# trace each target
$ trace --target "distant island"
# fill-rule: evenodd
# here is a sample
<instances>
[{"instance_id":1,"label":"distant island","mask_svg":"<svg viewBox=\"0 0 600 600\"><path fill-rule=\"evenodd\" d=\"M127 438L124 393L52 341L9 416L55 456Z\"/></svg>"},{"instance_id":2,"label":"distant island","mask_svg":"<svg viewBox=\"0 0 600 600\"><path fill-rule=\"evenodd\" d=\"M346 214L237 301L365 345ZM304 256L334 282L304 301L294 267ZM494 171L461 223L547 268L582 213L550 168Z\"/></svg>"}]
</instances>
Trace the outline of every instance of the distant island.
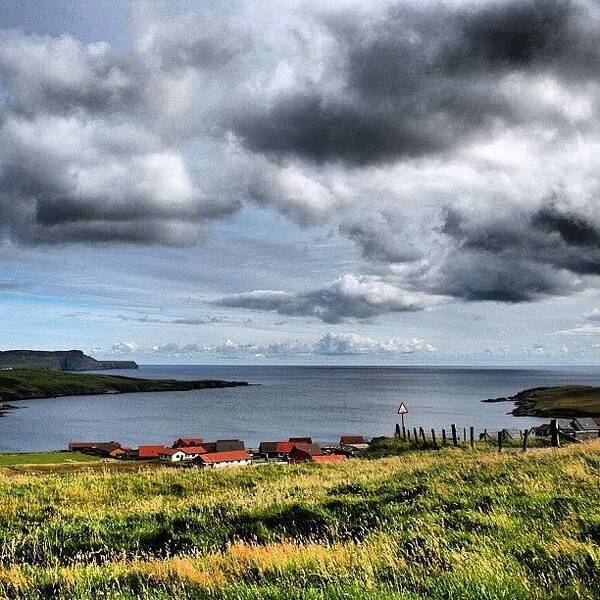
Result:
<instances>
[{"instance_id":1,"label":"distant island","mask_svg":"<svg viewBox=\"0 0 600 600\"><path fill-rule=\"evenodd\" d=\"M84 374L76 374L53 370L16 369L12 370L0 371L0 412L13 408L5 403L12 401L80 395L118 394L125 393L175 391L185 391L210 388L222 388L248 385L248 383L239 381L207 380L184 381L169 379L154 380L112 375Z\"/></svg>"},{"instance_id":2,"label":"distant island","mask_svg":"<svg viewBox=\"0 0 600 600\"><path fill-rule=\"evenodd\" d=\"M80 350L58 351L14 350L0 352L0 370L15 369L47 369L63 371L84 371L118 369L137 369L138 365L133 361L99 361L85 354Z\"/></svg>"},{"instance_id":3,"label":"distant island","mask_svg":"<svg viewBox=\"0 0 600 600\"><path fill-rule=\"evenodd\" d=\"M509 397L483 400L483 402L514 402L516 406L511 413L516 416L567 417L600 417L600 387L577 385L568 385L570 386L542 387L527 389Z\"/></svg>"}]
</instances>

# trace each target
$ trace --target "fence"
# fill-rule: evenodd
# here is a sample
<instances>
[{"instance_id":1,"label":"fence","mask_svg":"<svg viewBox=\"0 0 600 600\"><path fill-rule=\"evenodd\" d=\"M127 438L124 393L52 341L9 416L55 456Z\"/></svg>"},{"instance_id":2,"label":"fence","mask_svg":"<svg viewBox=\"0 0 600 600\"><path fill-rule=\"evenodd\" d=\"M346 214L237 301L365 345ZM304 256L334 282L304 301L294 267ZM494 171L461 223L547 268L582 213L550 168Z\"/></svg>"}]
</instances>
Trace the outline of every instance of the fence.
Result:
<instances>
[{"instance_id":1,"label":"fence","mask_svg":"<svg viewBox=\"0 0 600 600\"><path fill-rule=\"evenodd\" d=\"M503 429L498 431L489 431L485 429L476 432L474 426L462 427L462 432L455 424L451 424L449 430L443 428L438 432L432 427L428 434L423 427L407 428L403 425L396 424L395 437L417 447L429 447L438 448L449 445L456 447L465 446L475 449L477 445L483 442L489 447L490 442L496 444L499 452L508 447L513 448L518 447L524 452L528 449L534 429L516 430ZM551 447L559 447L561 439L573 442L581 442L577 438L560 430L556 419L551 419L548 436L535 436L536 440L547 439Z\"/></svg>"}]
</instances>

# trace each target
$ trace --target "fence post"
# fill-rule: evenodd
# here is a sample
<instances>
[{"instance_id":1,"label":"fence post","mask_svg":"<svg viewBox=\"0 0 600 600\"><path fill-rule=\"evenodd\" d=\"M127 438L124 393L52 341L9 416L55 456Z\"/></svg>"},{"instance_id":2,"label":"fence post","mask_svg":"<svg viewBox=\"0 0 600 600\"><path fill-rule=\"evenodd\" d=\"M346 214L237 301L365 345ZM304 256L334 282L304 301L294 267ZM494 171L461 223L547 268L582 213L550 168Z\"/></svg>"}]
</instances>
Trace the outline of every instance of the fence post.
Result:
<instances>
[{"instance_id":1,"label":"fence post","mask_svg":"<svg viewBox=\"0 0 600 600\"><path fill-rule=\"evenodd\" d=\"M395 430L395 432L394 437L398 439L400 438L400 428L398 423L396 423Z\"/></svg>"},{"instance_id":2,"label":"fence post","mask_svg":"<svg viewBox=\"0 0 600 600\"><path fill-rule=\"evenodd\" d=\"M424 430L421 426L420 428L420 433L423 443L424 446L426 446L426 438Z\"/></svg>"},{"instance_id":3,"label":"fence post","mask_svg":"<svg viewBox=\"0 0 600 600\"><path fill-rule=\"evenodd\" d=\"M442 429L442 444L445 445L446 445L447 441L446 435L446 431L443 427Z\"/></svg>"},{"instance_id":4,"label":"fence post","mask_svg":"<svg viewBox=\"0 0 600 600\"><path fill-rule=\"evenodd\" d=\"M418 445L418 441L419 443L418 437L417 430L415 426L413 429L415 445L419 446Z\"/></svg>"},{"instance_id":5,"label":"fence post","mask_svg":"<svg viewBox=\"0 0 600 600\"><path fill-rule=\"evenodd\" d=\"M456 426L455 424L451 424L451 428L452 440L453 444L455 447L458 446L457 434L456 430Z\"/></svg>"},{"instance_id":6,"label":"fence post","mask_svg":"<svg viewBox=\"0 0 600 600\"><path fill-rule=\"evenodd\" d=\"M474 435L474 427L472 426L470 426L469 434L470 438L470 446L473 450L475 446Z\"/></svg>"},{"instance_id":7,"label":"fence post","mask_svg":"<svg viewBox=\"0 0 600 600\"><path fill-rule=\"evenodd\" d=\"M502 452L503 434L502 430L501 432L500 430L497 435L498 449L499 452Z\"/></svg>"},{"instance_id":8,"label":"fence post","mask_svg":"<svg viewBox=\"0 0 600 600\"><path fill-rule=\"evenodd\" d=\"M411 440L411 434L410 429L407 430L408 441L410 444Z\"/></svg>"},{"instance_id":9,"label":"fence post","mask_svg":"<svg viewBox=\"0 0 600 600\"><path fill-rule=\"evenodd\" d=\"M433 428L432 427L431 432L433 446L436 450L438 447L436 439L435 429Z\"/></svg>"},{"instance_id":10,"label":"fence post","mask_svg":"<svg viewBox=\"0 0 600 600\"><path fill-rule=\"evenodd\" d=\"M559 436L559 432L558 428L557 419L551 419L550 426L551 439L551 443L552 447L559 447L560 445Z\"/></svg>"},{"instance_id":11,"label":"fence post","mask_svg":"<svg viewBox=\"0 0 600 600\"><path fill-rule=\"evenodd\" d=\"M525 452L526 452L527 448L528 439L531 429L526 429L523 436L523 444L522 451Z\"/></svg>"},{"instance_id":12,"label":"fence post","mask_svg":"<svg viewBox=\"0 0 600 600\"><path fill-rule=\"evenodd\" d=\"M463 427L463 441L466 442L467 438L467 436L466 427Z\"/></svg>"}]
</instances>

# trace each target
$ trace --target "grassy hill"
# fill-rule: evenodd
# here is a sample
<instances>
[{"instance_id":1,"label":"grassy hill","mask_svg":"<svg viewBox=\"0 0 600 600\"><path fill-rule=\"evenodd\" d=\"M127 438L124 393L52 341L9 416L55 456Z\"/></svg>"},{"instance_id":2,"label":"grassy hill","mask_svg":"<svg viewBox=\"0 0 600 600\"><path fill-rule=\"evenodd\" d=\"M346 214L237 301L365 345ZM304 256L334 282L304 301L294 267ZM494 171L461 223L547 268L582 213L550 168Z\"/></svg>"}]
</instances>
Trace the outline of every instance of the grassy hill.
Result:
<instances>
[{"instance_id":1,"label":"grassy hill","mask_svg":"<svg viewBox=\"0 0 600 600\"><path fill-rule=\"evenodd\" d=\"M595 442L566 448L507 453L449 448L439 451L408 452L399 457L351 461L338 465L266 466L214 473L189 469L142 469L135 473L110 472L61 475L26 475L0 470L0 597L26 599L61 598L162 599L378 600L405 599L547 599L597 598L600 587L600 443Z\"/></svg>"},{"instance_id":2,"label":"grassy hill","mask_svg":"<svg viewBox=\"0 0 600 600\"><path fill-rule=\"evenodd\" d=\"M139 368L134 361L100 361L84 354L81 350L54 351L14 350L0 351L0 369L47 369L73 371L85 371L111 369L134 369Z\"/></svg>"},{"instance_id":3,"label":"grassy hill","mask_svg":"<svg viewBox=\"0 0 600 600\"><path fill-rule=\"evenodd\" d=\"M548 416L561 417L584 416L600 417L600 387L576 385L549 387L542 387L525 390L507 400L516 402L516 407L512 413L518 416Z\"/></svg>"},{"instance_id":4,"label":"grassy hill","mask_svg":"<svg viewBox=\"0 0 600 600\"><path fill-rule=\"evenodd\" d=\"M9 371L0 371L0 396L2 400L7 402L19 400L75 395L93 395L111 393L151 392L164 391L177 391L245 385L248 385L244 382L231 382L216 380L182 381L174 380L157 380L125 377L112 375L82 374L69 373L61 371L17 369Z\"/></svg>"}]
</instances>

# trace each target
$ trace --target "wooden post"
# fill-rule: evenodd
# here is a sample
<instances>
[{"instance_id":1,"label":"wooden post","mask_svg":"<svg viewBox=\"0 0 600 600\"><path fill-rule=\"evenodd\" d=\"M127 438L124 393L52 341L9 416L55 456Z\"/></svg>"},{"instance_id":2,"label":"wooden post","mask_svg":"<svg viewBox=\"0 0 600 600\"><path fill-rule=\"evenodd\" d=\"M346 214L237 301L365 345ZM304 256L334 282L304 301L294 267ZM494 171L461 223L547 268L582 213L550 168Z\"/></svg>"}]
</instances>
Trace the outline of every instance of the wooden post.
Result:
<instances>
[{"instance_id":1,"label":"wooden post","mask_svg":"<svg viewBox=\"0 0 600 600\"><path fill-rule=\"evenodd\" d=\"M474 435L474 427L472 426L470 426L469 434L470 436L470 446L473 450L475 446Z\"/></svg>"},{"instance_id":2,"label":"wooden post","mask_svg":"<svg viewBox=\"0 0 600 600\"><path fill-rule=\"evenodd\" d=\"M486 428L484 428L483 437L484 441L485 440L489 438L488 433Z\"/></svg>"},{"instance_id":3,"label":"wooden post","mask_svg":"<svg viewBox=\"0 0 600 600\"><path fill-rule=\"evenodd\" d=\"M442 444L445 445L446 445L447 441L446 435L446 431L443 427L442 429Z\"/></svg>"},{"instance_id":4,"label":"wooden post","mask_svg":"<svg viewBox=\"0 0 600 600\"><path fill-rule=\"evenodd\" d=\"M436 450L438 447L436 439L435 429L433 427L431 430L431 435L433 446Z\"/></svg>"},{"instance_id":5,"label":"wooden post","mask_svg":"<svg viewBox=\"0 0 600 600\"><path fill-rule=\"evenodd\" d=\"M463 427L463 441L466 442L467 438L466 427Z\"/></svg>"},{"instance_id":6,"label":"wooden post","mask_svg":"<svg viewBox=\"0 0 600 600\"><path fill-rule=\"evenodd\" d=\"M401 416L402 428L402 432L403 440L406 441L406 432L404 420L404 415L402 412Z\"/></svg>"},{"instance_id":7,"label":"wooden post","mask_svg":"<svg viewBox=\"0 0 600 600\"><path fill-rule=\"evenodd\" d=\"M559 431L557 421L557 419L551 419L550 423L551 443L552 447L560 447L559 435Z\"/></svg>"},{"instance_id":8,"label":"wooden post","mask_svg":"<svg viewBox=\"0 0 600 600\"><path fill-rule=\"evenodd\" d=\"M499 431L497 435L498 449L499 452L502 452L503 433L502 431L501 431Z\"/></svg>"},{"instance_id":9,"label":"wooden post","mask_svg":"<svg viewBox=\"0 0 600 600\"><path fill-rule=\"evenodd\" d=\"M531 429L526 429L523 436L523 442L522 451L525 452L526 452L527 448L528 439Z\"/></svg>"},{"instance_id":10,"label":"wooden post","mask_svg":"<svg viewBox=\"0 0 600 600\"><path fill-rule=\"evenodd\" d=\"M409 444L411 441L411 434L410 430L411 429L407 430L408 440Z\"/></svg>"},{"instance_id":11,"label":"wooden post","mask_svg":"<svg viewBox=\"0 0 600 600\"><path fill-rule=\"evenodd\" d=\"M416 427L413 428L414 438L415 444L418 445L419 439L418 441L418 436Z\"/></svg>"},{"instance_id":12,"label":"wooden post","mask_svg":"<svg viewBox=\"0 0 600 600\"><path fill-rule=\"evenodd\" d=\"M456 426L455 424L451 424L451 428L452 440L453 444L455 447L458 446L458 442L457 435Z\"/></svg>"},{"instance_id":13,"label":"wooden post","mask_svg":"<svg viewBox=\"0 0 600 600\"><path fill-rule=\"evenodd\" d=\"M421 426L420 428L420 433L422 441L424 446L426 446L426 438L424 430Z\"/></svg>"},{"instance_id":14,"label":"wooden post","mask_svg":"<svg viewBox=\"0 0 600 600\"><path fill-rule=\"evenodd\" d=\"M399 424L396 424L395 430L395 434L394 437L398 439L400 438L400 429Z\"/></svg>"}]
</instances>

